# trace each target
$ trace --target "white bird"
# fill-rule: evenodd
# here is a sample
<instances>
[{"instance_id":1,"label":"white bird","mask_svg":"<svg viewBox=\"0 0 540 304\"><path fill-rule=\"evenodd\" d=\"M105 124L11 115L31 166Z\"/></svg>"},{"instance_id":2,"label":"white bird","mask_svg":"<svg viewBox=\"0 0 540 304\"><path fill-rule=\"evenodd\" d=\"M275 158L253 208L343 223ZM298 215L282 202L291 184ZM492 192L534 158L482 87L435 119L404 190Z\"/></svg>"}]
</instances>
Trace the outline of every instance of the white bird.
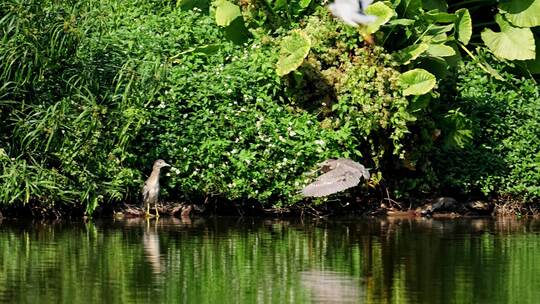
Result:
<instances>
[{"instance_id":1,"label":"white bird","mask_svg":"<svg viewBox=\"0 0 540 304\"><path fill-rule=\"evenodd\" d=\"M358 0L335 0L335 2L328 5L328 7L332 14L340 19L345 23L352 26L357 26L360 24L368 24L374 22L378 17L370 15L365 15L364 11L374 0L360 0L361 6Z\"/></svg>"},{"instance_id":2,"label":"white bird","mask_svg":"<svg viewBox=\"0 0 540 304\"><path fill-rule=\"evenodd\" d=\"M338 159L329 159L319 164L320 170L327 172L320 176L312 183L308 185L301 190L302 195L308 197L320 197L325 196L342 191L355 186L359 184L361 176L366 180L370 180L370 173L364 166L350 159L344 158L340 158Z\"/></svg>"}]
</instances>

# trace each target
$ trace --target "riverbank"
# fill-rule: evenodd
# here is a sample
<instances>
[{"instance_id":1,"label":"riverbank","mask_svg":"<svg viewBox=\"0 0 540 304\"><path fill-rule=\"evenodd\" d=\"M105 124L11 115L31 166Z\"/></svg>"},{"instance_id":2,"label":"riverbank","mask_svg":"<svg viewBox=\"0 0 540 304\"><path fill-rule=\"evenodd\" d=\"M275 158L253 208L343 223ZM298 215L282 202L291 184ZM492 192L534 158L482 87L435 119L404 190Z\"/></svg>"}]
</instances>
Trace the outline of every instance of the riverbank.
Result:
<instances>
[{"instance_id":1,"label":"riverbank","mask_svg":"<svg viewBox=\"0 0 540 304\"><path fill-rule=\"evenodd\" d=\"M381 200L373 199L357 199L353 202L349 201L329 201L321 204L305 203L282 207L266 208L262 204L246 203L237 203L214 200L207 200L197 204L178 202L163 202L157 205L159 216L164 217L181 217L213 215L243 216L286 217L306 217L323 218L347 215L364 216L417 217L440 217L451 218L485 216L511 216L516 217L527 216L540 217L540 202L524 203L515 199L507 198L500 198L493 200L470 200L459 201L451 197L434 197L428 199L418 200L414 203L407 204L390 199ZM71 205L45 206L35 203L30 203L25 205L4 207L0 208L0 218L37 218L50 219L87 218L84 207ZM98 218L136 218L145 216L145 211L141 205L117 203L115 204L106 204L96 209L91 217ZM152 219L156 213L155 207L151 206L150 212Z\"/></svg>"}]
</instances>

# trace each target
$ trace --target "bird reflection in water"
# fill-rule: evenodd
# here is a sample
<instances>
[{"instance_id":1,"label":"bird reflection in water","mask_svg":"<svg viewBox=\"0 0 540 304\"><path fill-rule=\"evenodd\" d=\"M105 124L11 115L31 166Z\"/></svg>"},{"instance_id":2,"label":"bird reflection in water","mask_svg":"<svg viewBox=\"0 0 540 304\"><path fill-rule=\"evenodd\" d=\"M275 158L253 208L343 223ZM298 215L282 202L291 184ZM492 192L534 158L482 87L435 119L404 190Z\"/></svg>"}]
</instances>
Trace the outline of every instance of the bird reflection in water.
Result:
<instances>
[{"instance_id":1,"label":"bird reflection in water","mask_svg":"<svg viewBox=\"0 0 540 304\"><path fill-rule=\"evenodd\" d=\"M305 289L309 291L312 298L312 303L362 303L364 298L363 289L362 289L359 281L352 277L342 273L330 271L314 270L301 272L301 282Z\"/></svg>"},{"instance_id":2,"label":"bird reflection in water","mask_svg":"<svg viewBox=\"0 0 540 304\"><path fill-rule=\"evenodd\" d=\"M162 272L161 258L160 251L159 240L159 236L157 232L157 222L153 223L153 227L150 227L150 222L147 221L147 223L144 234L142 240L146 259L150 264L152 268L152 272L155 274L158 274Z\"/></svg>"},{"instance_id":3,"label":"bird reflection in water","mask_svg":"<svg viewBox=\"0 0 540 304\"><path fill-rule=\"evenodd\" d=\"M144 220L145 224L145 228L142 240L145 258L150 263L153 274L159 274L165 271L166 267L163 266L163 262L160 250L160 246L158 229L158 225L164 226L183 226L188 227L192 225L192 222L189 216L183 216L180 218L171 217L164 219L159 219L154 222L150 222L148 218ZM141 219L134 219L140 222Z\"/></svg>"}]
</instances>

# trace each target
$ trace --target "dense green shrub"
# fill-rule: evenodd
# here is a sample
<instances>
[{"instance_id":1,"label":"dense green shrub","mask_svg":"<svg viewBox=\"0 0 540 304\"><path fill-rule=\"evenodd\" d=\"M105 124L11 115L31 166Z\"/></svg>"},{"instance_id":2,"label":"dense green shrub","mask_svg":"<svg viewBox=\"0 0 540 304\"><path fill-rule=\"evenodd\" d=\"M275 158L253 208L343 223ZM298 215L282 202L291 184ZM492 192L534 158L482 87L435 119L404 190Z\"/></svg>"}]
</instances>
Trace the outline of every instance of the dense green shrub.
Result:
<instances>
[{"instance_id":1,"label":"dense green shrub","mask_svg":"<svg viewBox=\"0 0 540 304\"><path fill-rule=\"evenodd\" d=\"M380 181L382 168L390 169L393 160L403 156L410 122L415 120L397 82L399 73L391 57L379 48L361 48L362 39L359 34L332 21L324 9L308 20L304 30L313 39L313 52L308 59L294 74L279 78L275 71L278 44L280 37L263 36L243 48L223 43L211 54L180 53L174 61L162 67L164 77L160 79L161 93L147 108L151 118L141 132L139 152L147 160L164 157L175 165L165 186L172 193L212 195L233 200L254 199L261 202L294 203L302 198L295 194L307 180L303 173L310 170L317 163L329 157L351 157L372 166L376 179ZM194 44L193 49L204 47ZM341 43L349 38L349 44Z\"/></svg>"},{"instance_id":2,"label":"dense green shrub","mask_svg":"<svg viewBox=\"0 0 540 304\"><path fill-rule=\"evenodd\" d=\"M166 200L195 199L211 196L232 201L258 201L266 206L296 203L302 198L296 193L312 177L304 174L328 157L350 157L372 168L372 185L383 181L399 194L432 191L440 184L467 192L480 187L483 191L538 196L538 123L534 118L538 113L538 89L531 80L514 79L506 72L507 82L495 82L470 62L461 69L457 85L458 99L438 104L438 90L433 81L426 95L405 96L400 78L402 68L383 48L367 44L357 30L337 22L315 1L295 1L299 6L262 8L263 2L242 2L243 18L250 31L241 44L230 36L231 27L218 27L212 6L158 1L129 0L117 1L40 1L10 0L1 3L0 85L0 199L2 204L37 202L52 205L58 202L83 206L90 212L103 202L137 201L140 186L155 159L163 158L174 165L162 180ZM281 78L276 72L280 43L291 31L299 31L310 40L309 52L299 67ZM260 14L266 10L274 10L266 19Z\"/></svg>"},{"instance_id":3,"label":"dense green shrub","mask_svg":"<svg viewBox=\"0 0 540 304\"><path fill-rule=\"evenodd\" d=\"M515 76L510 66L496 60L488 54L481 53L482 60L488 60L500 73L504 77L504 81L494 80L474 62L468 62L460 68L458 75L455 100L451 104L467 117L473 133L473 142L462 149L438 149L434 161L437 166L437 172L443 187L468 192L479 190L485 194L516 195L531 199L540 197L540 119L540 89L534 80Z\"/></svg>"}]
</instances>

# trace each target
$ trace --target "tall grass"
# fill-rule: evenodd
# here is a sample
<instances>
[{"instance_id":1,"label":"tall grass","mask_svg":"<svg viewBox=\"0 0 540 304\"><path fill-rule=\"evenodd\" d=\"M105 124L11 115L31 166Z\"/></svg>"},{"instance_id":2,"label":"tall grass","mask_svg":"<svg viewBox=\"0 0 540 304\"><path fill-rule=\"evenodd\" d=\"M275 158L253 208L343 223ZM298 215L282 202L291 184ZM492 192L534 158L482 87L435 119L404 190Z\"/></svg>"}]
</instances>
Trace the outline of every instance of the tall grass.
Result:
<instances>
[{"instance_id":1,"label":"tall grass","mask_svg":"<svg viewBox=\"0 0 540 304\"><path fill-rule=\"evenodd\" d=\"M130 76L129 67L124 65L128 58L109 58L98 49L88 50L88 45L97 45L107 28L100 27L98 15L102 12L94 7L94 1L19 1L13 0L0 3L0 33L2 37L0 51L0 83L4 84L0 89L1 140L0 144L2 173L0 189L2 203L27 203L34 200L44 204L62 202L66 204L83 203L90 213L101 202L109 200L117 201L125 198L130 186L137 184L140 178L137 171L126 167L126 149L137 130L138 123L144 116L135 110L129 111L140 99L129 97Z\"/></svg>"}]
</instances>

